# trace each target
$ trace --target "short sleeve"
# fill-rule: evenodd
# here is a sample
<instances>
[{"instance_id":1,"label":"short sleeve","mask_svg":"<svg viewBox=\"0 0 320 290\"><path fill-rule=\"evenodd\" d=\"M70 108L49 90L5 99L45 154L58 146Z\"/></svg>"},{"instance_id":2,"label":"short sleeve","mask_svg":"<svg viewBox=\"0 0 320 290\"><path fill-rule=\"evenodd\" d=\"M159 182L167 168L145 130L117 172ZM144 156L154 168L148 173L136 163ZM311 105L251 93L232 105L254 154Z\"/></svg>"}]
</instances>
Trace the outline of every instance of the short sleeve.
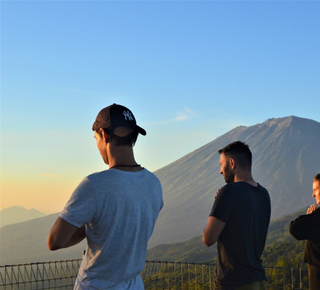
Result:
<instances>
[{"instance_id":1,"label":"short sleeve","mask_svg":"<svg viewBox=\"0 0 320 290\"><path fill-rule=\"evenodd\" d=\"M225 186L221 188L219 193L216 198L211 211L210 216L213 216L226 223L227 223L228 220L232 212L232 206L231 202L232 200L230 197L231 193L229 189L228 191L228 186Z\"/></svg>"},{"instance_id":2,"label":"short sleeve","mask_svg":"<svg viewBox=\"0 0 320 290\"><path fill-rule=\"evenodd\" d=\"M93 218L96 211L96 199L95 190L93 184L86 176L74 191L69 200L60 214L60 217L68 222L73 225L79 228L82 226L91 222Z\"/></svg>"}]
</instances>

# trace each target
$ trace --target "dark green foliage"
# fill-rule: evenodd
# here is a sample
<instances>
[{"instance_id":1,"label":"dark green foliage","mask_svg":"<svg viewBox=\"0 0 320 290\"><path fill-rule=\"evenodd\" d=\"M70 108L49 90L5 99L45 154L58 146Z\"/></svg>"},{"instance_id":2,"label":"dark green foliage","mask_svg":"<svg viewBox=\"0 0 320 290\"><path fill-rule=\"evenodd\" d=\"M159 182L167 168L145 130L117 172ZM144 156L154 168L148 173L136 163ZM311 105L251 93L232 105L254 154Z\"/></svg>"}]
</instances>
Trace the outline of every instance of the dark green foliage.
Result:
<instances>
[{"instance_id":1,"label":"dark green foliage","mask_svg":"<svg viewBox=\"0 0 320 290\"><path fill-rule=\"evenodd\" d=\"M202 237L195 237L185 242L159 245L149 250L148 249L147 260L175 261L173 262L195 262L193 263L203 262L211 259L216 256L216 247L206 248L202 242Z\"/></svg>"},{"instance_id":2,"label":"dark green foliage","mask_svg":"<svg viewBox=\"0 0 320 290\"><path fill-rule=\"evenodd\" d=\"M285 241L279 243L275 242L265 247L264 254L263 252L262 258L264 266L283 267L305 267L303 260L303 256L305 241Z\"/></svg>"}]
</instances>

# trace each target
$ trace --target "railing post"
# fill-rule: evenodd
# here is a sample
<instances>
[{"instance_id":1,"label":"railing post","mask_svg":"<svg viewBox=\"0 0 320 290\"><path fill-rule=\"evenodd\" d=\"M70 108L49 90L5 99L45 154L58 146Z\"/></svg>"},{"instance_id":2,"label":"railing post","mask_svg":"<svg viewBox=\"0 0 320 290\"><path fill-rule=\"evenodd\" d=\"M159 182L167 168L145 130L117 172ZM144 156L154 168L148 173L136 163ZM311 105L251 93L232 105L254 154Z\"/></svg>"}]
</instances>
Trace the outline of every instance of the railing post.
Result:
<instances>
[{"instance_id":1,"label":"railing post","mask_svg":"<svg viewBox=\"0 0 320 290\"><path fill-rule=\"evenodd\" d=\"M293 268L291 268L291 286L292 290L294 289L294 281Z\"/></svg>"},{"instance_id":2,"label":"railing post","mask_svg":"<svg viewBox=\"0 0 320 290\"><path fill-rule=\"evenodd\" d=\"M178 264L174 263L174 269L173 267L174 273L177 271L177 265ZM177 285L177 275L174 275L174 284Z\"/></svg>"},{"instance_id":3,"label":"railing post","mask_svg":"<svg viewBox=\"0 0 320 290\"><path fill-rule=\"evenodd\" d=\"M180 263L181 275L181 289L183 289L183 274L182 267L182 263Z\"/></svg>"},{"instance_id":4,"label":"railing post","mask_svg":"<svg viewBox=\"0 0 320 290\"><path fill-rule=\"evenodd\" d=\"M187 267L187 275L188 283L187 281L188 285L188 288L190 288L190 265L188 262Z\"/></svg>"},{"instance_id":5,"label":"railing post","mask_svg":"<svg viewBox=\"0 0 320 290\"><path fill-rule=\"evenodd\" d=\"M198 289L197 276L197 265L195 264L193 264L193 267L194 271L193 269L194 281L195 289L198 290L200 289Z\"/></svg>"}]
</instances>

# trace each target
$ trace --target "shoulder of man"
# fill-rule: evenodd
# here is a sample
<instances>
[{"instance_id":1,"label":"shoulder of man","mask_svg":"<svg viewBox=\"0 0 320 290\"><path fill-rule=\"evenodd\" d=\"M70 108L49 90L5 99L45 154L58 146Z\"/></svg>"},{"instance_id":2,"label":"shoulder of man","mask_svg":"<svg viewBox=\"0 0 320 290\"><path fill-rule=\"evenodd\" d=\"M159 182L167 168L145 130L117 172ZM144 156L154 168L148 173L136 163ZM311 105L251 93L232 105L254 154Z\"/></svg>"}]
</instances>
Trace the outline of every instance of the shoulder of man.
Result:
<instances>
[{"instance_id":1,"label":"shoulder of man","mask_svg":"<svg viewBox=\"0 0 320 290\"><path fill-rule=\"evenodd\" d=\"M236 190L238 189L246 186L244 182L232 182L234 183L229 183L225 185L220 189L223 190L221 189L225 190Z\"/></svg>"},{"instance_id":2,"label":"shoulder of man","mask_svg":"<svg viewBox=\"0 0 320 290\"><path fill-rule=\"evenodd\" d=\"M229 183L220 188L220 194L224 195L227 194L227 195L230 194L238 192L240 189L241 191L242 186L236 182L232 183Z\"/></svg>"},{"instance_id":3,"label":"shoulder of man","mask_svg":"<svg viewBox=\"0 0 320 290\"><path fill-rule=\"evenodd\" d=\"M97 178L99 178L106 175L110 174L113 172L110 170L102 170L104 171L96 172L92 173L86 176L85 178L90 179L88 180L93 180Z\"/></svg>"}]
</instances>

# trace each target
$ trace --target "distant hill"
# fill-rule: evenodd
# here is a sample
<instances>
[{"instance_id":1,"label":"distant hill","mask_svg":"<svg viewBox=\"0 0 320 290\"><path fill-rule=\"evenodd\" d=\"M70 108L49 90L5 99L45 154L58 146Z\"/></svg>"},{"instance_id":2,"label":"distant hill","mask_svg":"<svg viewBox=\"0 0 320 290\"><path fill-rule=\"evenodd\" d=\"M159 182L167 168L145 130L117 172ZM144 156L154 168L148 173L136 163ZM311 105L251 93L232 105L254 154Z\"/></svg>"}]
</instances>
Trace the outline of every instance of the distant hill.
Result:
<instances>
[{"instance_id":1,"label":"distant hill","mask_svg":"<svg viewBox=\"0 0 320 290\"><path fill-rule=\"evenodd\" d=\"M253 178L268 190L271 196L272 208L272 220L296 211L300 208L314 203L312 196L312 179L320 170L320 123L312 120L292 116L283 118L270 119L261 124L247 127L239 126L189 154L163 168L159 169L155 173L162 183L164 196L164 207L161 212L149 244L151 248L160 244L185 241L202 233L212 206L216 190L225 184L223 176L219 174L220 170L218 150L230 143L238 140L246 142L250 147L253 154Z\"/></svg>"},{"instance_id":2,"label":"distant hill","mask_svg":"<svg viewBox=\"0 0 320 290\"><path fill-rule=\"evenodd\" d=\"M72 259L77 259L82 257L82 251L86 249L86 242L84 241L77 245L68 249L64 249L57 251L49 251L46 242L47 236L50 230L58 216L58 214L53 214L47 216L16 224L8 225L4 227L0 228L0 265L11 264L28 263L59 260Z\"/></svg>"},{"instance_id":3,"label":"distant hill","mask_svg":"<svg viewBox=\"0 0 320 290\"><path fill-rule=\"evenodd\" d=\"M282 266L305 267L303 260L305 241L297 241L290 235L289 230L290 222L300 215L305 214L307 209L307 207L295 213L273 221L270 224L267 238L265 250L262 257L264 266ZM202 242L202 236L198 236L184 242L159 245L148 250L147 255L147 260L156 260L178 262L210 262L214 263L217 255L216 244L209 248L207 248Z\"/></svg>"},{"instance_id":4,"label":"distant hill","mask_svg":"<svg viewBox=\"0 0 320 290\"><path fill-rule=\"evenodd\" d=\"M28 210L22 207L16 206L12 206L14 207L6 208L0 211L0 227L2 227L11 224L18 223L22 222L41 217L45 216L45 214L35 209L32 209Z\"/></svg>"}]
</instances>

